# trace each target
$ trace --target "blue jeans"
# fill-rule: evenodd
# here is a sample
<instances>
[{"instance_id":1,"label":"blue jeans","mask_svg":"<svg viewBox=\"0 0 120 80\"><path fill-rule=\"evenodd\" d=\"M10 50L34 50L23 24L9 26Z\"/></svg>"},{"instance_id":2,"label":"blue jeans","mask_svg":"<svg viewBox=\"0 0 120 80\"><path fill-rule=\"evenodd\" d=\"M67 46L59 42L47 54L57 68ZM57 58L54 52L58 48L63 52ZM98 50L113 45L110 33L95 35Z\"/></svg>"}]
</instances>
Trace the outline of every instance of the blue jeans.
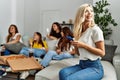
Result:
<instances>
[{"instance_id":1,"label":"blue jeans","mask_svg":"<svg viewBox=\"0 0 120 80\"><path fill-rule=\"evenodd\" d=\"M48 51L41 62L40 63L42 66L47 67L52 59L56 60L60 60L69 58L73 58L73 54L72 56L71 54L67 52L68 53L63 53L58 55L56 52L57 51Z\"/></svg>"},{"instance_id":2,"label":"blue jeans","mask_svg":"<svg viewBox=\"0 0 120 80\"><path fill-rule=\"evenodd\" d=\"M42 49L37 49L33 48L33 56L36 57L41 57L41 56L46 54L46 51ZM22 54L26 56L29 56L29 49L31 48L25 47L24 46L20 52L20 54Z\"/></svg>"},{"instance_id":3,"label":"blue jeans","mask_svg":"<svg viewBox=\"0 0 120 80\"><path fill-rule=\"evenodd\" d=\"M5 49L4 54L5 55L10 55L11 52L9 50Z\"/></svg>"},{"instance_id":4,"label":"blue jeans","mask_svg":"<svg viewBox=\"0 0 120 80\"><path fill-rule=\"evenodd\" d=\"M59 73L59 80L101 80L104 74L103 68L101 63L99 59L98 59L94 61L88 60L80 60L79 64L77 65L65 68L62 69Z\"/></svg>"}]
</instances>

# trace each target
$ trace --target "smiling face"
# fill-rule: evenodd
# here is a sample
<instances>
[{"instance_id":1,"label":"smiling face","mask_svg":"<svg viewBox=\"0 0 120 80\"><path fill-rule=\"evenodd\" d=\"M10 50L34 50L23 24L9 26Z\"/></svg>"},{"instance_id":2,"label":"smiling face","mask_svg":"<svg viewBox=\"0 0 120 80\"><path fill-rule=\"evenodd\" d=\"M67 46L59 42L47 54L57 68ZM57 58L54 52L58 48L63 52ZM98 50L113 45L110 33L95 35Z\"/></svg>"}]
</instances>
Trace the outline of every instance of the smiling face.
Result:
<instances>
[{"instance_id":1,"label":"smiling face","mask_svg":"<svg viewBox=\"0 0 120 80\"><path fill-rule=\"evenodd\" d=\"M52 27L54 31L57 31L58 30L58 26L55 24L54 23Z\"/></svg>"},{"instance_id":2,"label":"smiling face","mask_svg":"<svg viewBox=\"0 0 120 80\"><path fill-rule=\"evenodd\" d=\"M75 18L74 27L74 34L75 40L77 40L81 37L83 30L83 26L85 31L87 27L93 27L95 25L94 18L94 14L92 5L86 4L84 4L80 6L78 10ZM85 27L86 27L86 28L85 29Z\"/></svg>"},{"instance_id":3,"label":"smiling face","mask_svg":"<svg viewBox=\"0 0 120 80\"><path fill-rule=\"evenodd\" d=\"M35 32L34 35L33 39L36 41L40 40L39 39L39 37Z\"/></svg>"},{"instance_id":4,"label":"smiling face","mask_svg":"<svg viewBox=\"0 0 120 80\"><path fill-rule=\"evenodd\" d=\"M10 33L15 33L16 31L14 26L11 26L10 29Z\"/></svg>"},{"instance_id":5,"label":"smiling face","mask_svg":"<svg viewBox=\"0 0 120 80\"><path fill-rule=\"evenodd\" d=\"M87 7L85 11L85 21L87 22L91 22L93 20L94 14L93 9L91 7Z\"/></svg>"},{"instance_id":6,"label":"smiling face","mask_svg":"<svg viewBox=\"0 0 120 80\"><path fill-rule=\"evenodd\" d=\"M12 24L11 24L8 30L9 35L13 35L19 32L18 31L18 30L16 25Z\"/></svg>"}]
</instances>

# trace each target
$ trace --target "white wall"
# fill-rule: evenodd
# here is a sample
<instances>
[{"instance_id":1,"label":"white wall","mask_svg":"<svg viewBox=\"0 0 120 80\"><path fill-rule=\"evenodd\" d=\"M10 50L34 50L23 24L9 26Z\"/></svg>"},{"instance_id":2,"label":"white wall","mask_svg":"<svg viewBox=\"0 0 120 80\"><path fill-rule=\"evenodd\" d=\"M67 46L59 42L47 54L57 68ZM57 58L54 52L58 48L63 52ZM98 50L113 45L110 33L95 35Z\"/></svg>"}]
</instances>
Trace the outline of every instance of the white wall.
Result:
<instances>
[{"instance_id":1,"label":"white wall","mask_svg":"<svg viewBox=\"0 0 120 80\"><path fill-rule=\"evenodd\" d=\"M24 21L25 23L24 16L24 0L15 0L16 2L16 25L18 26L19 30L19 31L23 36L24 34L24 28L25 26Z\"/></svg>"},{"instance_id":2,"label":"white wall","mask_svg":"<svg viewBox=\"0 0 120 80\"><path fill-rule=\"evenodd\" d=\"M118 24L117 27L113 27L113 33L111 37L111 39L113 39L116 45L118 45L117 51L115 52L120 53L120 15L119 17L120 13L120 9L119 11L120 7L120 3L119 5L120 1L118 0L113 0L115 1L111 0L107 0L109 1L111 5L110 6L110 10L113 16L113 17Z\"/></svg>"},{"instance_id":3,"label":"white wall","mask_svg":"<svg viewBox=\"0 0 120 80\"><path fill-rule=\"evenodd\" d=\"M45 26L51 27L52 23L55 21L61 22L61 24L63 20L64 21L68 22L70 18L71 19L74 19L75 15L77 10L80 5L89 1L89 3L92 3L92 1L86 0L71 0L73 1L69 0L24 0L24 24L25 28L24 26L24 31L26 35L31 35L34 33L32 32L39 31L43 34L45 34ZM52 15L48 14L51 16L53 17L51 17L50 18L54 17L55 19L50 19L50 21L46 19L43 20L43 16L46 17L44 16L49 16L44 14L52 13L54 13L54 11L56 11L55 15L57 12L59 17L56 18L58 18L57 20L54 16L52 16L54 14L50 14ZM46 20L46 25L43 24L45 24L44 20Z\"/></svg>"},{"instance_id":4,"label":"white wall","mask_svg":"<svg viewBox=\"0 0 120 80\"><path fill-rule=\"evenodd\" d=\"M92 5L93 4L93 0L84 0L85 3L88 3Z\"/></svg>"},{"instance_id":5,"label":"white wall","mask_svg":"<svg viewBox=\"0 0 120 80\"><path fill-rule=\"evenodd\" d=\"M120 1L118 0L108 0L108 2L112 5L109 6L109 10L112 14L113 17L118 24L116 27L112 27L113 31L113 33L111 37L112 40L114 40L114 44L117 45L118 45L116 52L116 53L120 53L120 36L119 38L120 30L120 15L119 17L120 9L119 11L120 7L120 3L119 5ZM98 0L93 0L94 4L96 1L100 1ZM111 26L112 26L112 25L111 24Z\"/></svg>"},{"instance_id":6,"label":"white wall","mask_svg":"<svg viewBox=\"0 0 120 80\"><path fill-rule=\"evenodd\" d=\"M41 31L44 35L45 33L45 29L42 29L47 26L48 27L50 28L53 22L56 20L61 23L63 22L61 21L66 21L64 22L68 23L69 19L75 20L74 19L78 8L81 4L86 3L89 1L89 3L92 3L92 1L90 0L91 1L87 0L40 0L40 20L41 18L40 23L40 33ZM48 14L46 13L51 13L51 17L53 12L53 14L57 15L56 14L56 13L60 16L53 16L54 19L52 19L52 18L48 16L48 17L49 20L46 19L46 24L44 23L45 21L43 20L44 18L42 17L46 15L44 14ZM56 19L56 17L58 18L60 19ZM51 20L52 21L48 21L50 20ZM44 17L46 18L47 18L47 17Z\"/></svg>"},{"instance_id":7,"label":"white wall","mask_svg":"<svg viewBox=\"0 0 120 80\"><path fill-rule=\"evenodd\" d=\"M67 23L69 19L74 19L76 12L78 8L81 4L85 3L87 3L85 2L89 0L71 0L73 1L67 0L0 0L0 11L1 9L0 16L0 42L5 42L5 36L6 38L8 28L10 24L16 24L18 27L20 33L27 35L31 35L36 31L40 31L42 34L43 30L44 25L43 27L42 25L42 13L45 11L58 10L60 13L58 21L59 22L66 21ZM50 24L53 24L51 23L47 22ZM50 26L51 28L51 25Z\"/></svg>"},{"instance_id":8,"label":"white wall","mask_svg":"<svg viewBox=\"0 0 120 80\"><path fill-rule=\"evenodd\" d=\"M11 22L11 1L9 0L0 0L0 11L1 9L0 14L0 44L2 41L3 43L7 34L8 27Z\"/></svg>"},{"instance_id":9,"label":"white wall","mask_svg":"<svg viewBox=\"0 0 120 80\"><path fill-rule=\"evenodd\" d=\"M72 18L73 19L75 15L76 11L80 5L80 4L84 3L84 0L40 0L40 10L42 14L42 11L47 10L59 10L60 11L61 21L68 21L68 19Z\"/></svg>"},{"instance_id":10,"label":"white wall","mask_svg":"<svg viewBox=\"0 0 120 80\"><path fill-rule=\"evenodd\" d=\"M24 17L22 13L23 13L22 9L23 11L22 5L23 1L22 3L23 0L15 1L17 0L0 0L0 11L1 9L0 14L0 43L4 43L5 41L5 39L8 33L8 29L10 24L16 24L17 25L20 32L21 33L23 34L24 33L24 29L22 28L24 28L23 24L24 20L23 17Z\"/></svg>"},{"instance_id":11,"label":"white wall","mask_svg":"<svg viewBox=\"0 0 120 80\"><path fill-rule=\"evenodd\" d=\"M25 35L27 35L31 36L34 32L39 31L40 23L40 0L24 0L24 24L25 28L24 26Z\"/></svg>"}]
</instances>

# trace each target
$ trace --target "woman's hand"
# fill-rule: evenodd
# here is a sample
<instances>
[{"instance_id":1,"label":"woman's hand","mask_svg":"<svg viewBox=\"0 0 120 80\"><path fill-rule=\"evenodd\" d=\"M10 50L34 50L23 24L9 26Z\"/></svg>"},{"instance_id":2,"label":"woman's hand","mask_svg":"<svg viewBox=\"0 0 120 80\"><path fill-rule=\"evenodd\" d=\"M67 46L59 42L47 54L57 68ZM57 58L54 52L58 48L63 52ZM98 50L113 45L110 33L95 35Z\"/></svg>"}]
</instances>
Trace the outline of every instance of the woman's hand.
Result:
<instances>
[{"instance_id":1,"label":"woman's hand","mask_svg":"<svg viewBox=\"0 0 120 80\"><path fill-rule=\"evenodd\" d=\"M105 55L104 41L99 41L95 43L95 46L97 47L93 47L86 44L82 42L75 41L71 41L72 45L73 45L78 48L83 48L92 53L97 55L101 56L101 57Z\"/></svg>"},{"instance_id":2,"label":"woman's hand","mask_svg":"<svg viewBox=\"0 0 120 80\"><path fill-rule=\"evenodd\" d=\"M5 46L2 46L2 50L5 50Z\"/></svg>"},{"instance_id":3,"label":"woman's hand","mask_svg":"<svg viewBox=\"0 0 120 80\"><path fill-rule=\"evenodd\" d=\"M61 49L56 49L56 51L59 55L61 53Z\"/></svg>"},{"instance_id":4,"label":"woman's hand","mask_svg":"<svg viewBox=\"0 0 120 80\"><path fill-rule=\"evenodd\" d=\"M48 49L44 47L41 47L43 48L39 48L46 51L47 54L48 50Z\"/></svg>"},{"instance_id":5,"label":"woman's hand","mask_svg":"<svg viewBox=\"0 0 120 80\"><path fill-rule=\"evenodd\" d=\"M45 35L49 38L49 34Z\"/></svg>"},{"instance_id":6,"label":"woman's hand","mask_svg":"<svg viewBox=\"0 0 120 80\"><path fill-rule=\"evenodd\" d=\"M72 45L78 48L84 48L85 44L86 43L75 41L71 41Z\"/></svg>"},{"instance_id":7,"label":"woman's hand","mask_svg":"<svg viewBox=\"0 0 120 80\"><path fill-rule=\"evenodd\" d=\"M28 43L30 44L30 48L32 48L33 44L32 42Z\"/></svg>"},{"instance_id":8,"label":"woman's hand","mask_svg":"<svg viewBox=\"0 0 120 80\"><path fill-rule=\"evenodd\" d=\"M30 48L32 48L33 44L33 39L31 39L30 38L29 43Z\"/></svg>"}]
</instances>

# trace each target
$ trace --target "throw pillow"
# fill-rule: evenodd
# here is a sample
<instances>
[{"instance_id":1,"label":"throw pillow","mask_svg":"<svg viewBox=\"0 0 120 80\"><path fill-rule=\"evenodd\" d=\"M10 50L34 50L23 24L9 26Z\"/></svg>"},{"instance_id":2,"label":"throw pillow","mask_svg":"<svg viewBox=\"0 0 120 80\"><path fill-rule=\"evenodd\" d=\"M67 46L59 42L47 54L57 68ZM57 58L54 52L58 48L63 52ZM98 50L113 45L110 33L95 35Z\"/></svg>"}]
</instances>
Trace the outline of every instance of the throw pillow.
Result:
<instances>
[{"instance_id":1,"label":"throw pillow","mask_svg":"<svg viewBox=\"0 0 120 80\"><path fill-rule=\"evenodd\" d=\"M23 47L27 47L22 43L18 42L19 43L8 44L4 44L2 45L6 47L5 48L17 54L18 54Z\"/></svg>"},{"instance_id":2,"label":"throw pillow","mask_svg":"<svg viewBox=\"0 0 120 80\"><path fill-rule=\"evenodd\" d=\"M117 47L117 45L105 45L105 56L101 59L104 60L108 61L112 63L113 58L115 51Z\"/></svg>"}]
</instances>

